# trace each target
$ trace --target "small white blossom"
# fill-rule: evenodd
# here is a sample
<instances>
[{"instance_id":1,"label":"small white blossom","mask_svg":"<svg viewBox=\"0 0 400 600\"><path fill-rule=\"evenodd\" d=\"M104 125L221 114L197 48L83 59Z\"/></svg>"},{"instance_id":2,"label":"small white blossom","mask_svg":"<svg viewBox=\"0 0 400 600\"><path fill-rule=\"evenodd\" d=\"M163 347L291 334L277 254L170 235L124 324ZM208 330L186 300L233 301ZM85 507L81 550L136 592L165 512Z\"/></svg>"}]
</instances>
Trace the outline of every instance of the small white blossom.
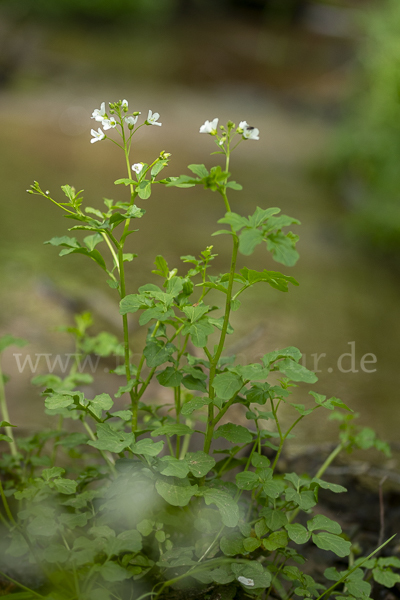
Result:
<instances>
[{"instance_id":1,"label":"small white blossom","mask_svg":"<svg viewBox=\"0 0 400 600\"><path fill-rule=\"evenodd\" d=\"M131 168L135 173L140 174L140 173L142 170L144 165L142 164L144 163L134 163Z\"/></svg>"},{"instance_id":2,"label":"small white blossom","mask_svg":"<svg viewBox=\"0 0 400 600\"><path fill-rule=\"evenodd\" d=\"M205 122L200 128L199 132L202 133L206 133L214 135L217 133L217 127L219 119L218 118L214 118L211 122L207 120Z\"/></svg>"},{"instance_id":3,"label":"small white blossom","mask_svg":"<svg viewBox=\"0 0 400 600\"><path fill-rule=\"evenodd\" d=\"M255 584L254 585L254 580L247 578L243 576L239 576L238 579L238 581L244 585L249 587L253 587Z\"/></svg>"},{"instance_id":4,"label":"small white blossom","mask_svg":"<svg viewBox=\"0 0 400 600\"><path fill-rule=\"evenodd\" d=\"M134 126L136 123L138 119L138 116L128 116L130 117L125 117L125 121L128 126Z\"/></svg>"},{"instance_id":5,"label":"small white blossom","mask_svg":"<svg viewBox=\"0 0 400 600\"><path fill-rule=\"evenodd\" d=\"M125 99L124 99L121 104L121 107L124 108L128 108L128 101Z\"/></svg>"},{"instance_id":6,"label":"small white blossom","mask_svg":"<svg viewBox=\"0 0 400 600\"><path fill-rule=\"evenodd\" d=\"M255 140L259 140L259 129L250 126L246 126L242 134L244 139Z\"/></svg>"},{"instance_id":7,"label":"small white blossom","mask_svg":"<svg viewBox=\"0 0 400 600\"><path fill-rule=\"evenodd\" d=\"M98 131L91 129L91 135L94 137L90 140L91 142L92 143L96 143L94 142L100 141L105 138L105 135L103 131L99 128L98 127Z\"/></svg>"},{"instance_id":8,"label":"small white blossom","mask_svg":"<svg viewBox=\"0 0 400 600\"><path fill-rule=\"evenodd\" d=\"M249 127L248 123L245 121L241 121L239 124L238 129L243 130L244 130L248 127Z\"/></svg>"},{"instance_id":9,"label":"small white blossom","mask_svg":"<svg viewBox=\"0 0 400 600\"><path fill-rule=\"evenodd\" d=\"M111 117L104 119L103 118L102 125L105 131L111 128L115 128L117 124L117 123L116 119L112 116Z\"/></svg>"},{"instance_id":10,"label":"small white blossom","mask_svg":"<svg viewBox=\"0 0 400 600\"><path fill-rule=\"evenodd\" d=\"M100 108L101 109L95 109L92 114L92 117L90 118L94 119L99 122L102 122L105 117L106 113L105 108L105 102L102 102Z\"/></svg>"},{"instance_id":11,"label":"small white blossom","mask_svg":"<svg viewBox=\"0 0 400 600\"><path fill-rule=\"evenodd\" d=\"M152 113L152 111L150 109L148 112L148 116L146 122L148 124L160 126L163 124L158 122L157 122L160 116L159 113Z\"/></svg>"}]
</instances>

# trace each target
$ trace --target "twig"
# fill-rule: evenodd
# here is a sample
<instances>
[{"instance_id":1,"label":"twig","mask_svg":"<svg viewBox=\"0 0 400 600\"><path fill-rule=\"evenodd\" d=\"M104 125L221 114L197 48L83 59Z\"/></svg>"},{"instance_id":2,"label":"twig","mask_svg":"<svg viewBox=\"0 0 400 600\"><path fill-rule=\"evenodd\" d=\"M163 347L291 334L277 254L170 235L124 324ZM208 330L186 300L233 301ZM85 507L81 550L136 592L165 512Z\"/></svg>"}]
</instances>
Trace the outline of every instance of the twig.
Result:
<instances>
[{"instance_id":1,"label":"twig","mask_svg":"<svg viewBox=\"0 0 400 600\"><path fill-rule=\"evenodd\" d=\"M387 478L387 476L384 476L379 483L379 494L380 516L380 529L378 541L378 546L381 546L383 542L384 536L385 522L384 520L385 514L383 496L383 488L382 490L383 485Z\"/></svg>"}]
</instances>

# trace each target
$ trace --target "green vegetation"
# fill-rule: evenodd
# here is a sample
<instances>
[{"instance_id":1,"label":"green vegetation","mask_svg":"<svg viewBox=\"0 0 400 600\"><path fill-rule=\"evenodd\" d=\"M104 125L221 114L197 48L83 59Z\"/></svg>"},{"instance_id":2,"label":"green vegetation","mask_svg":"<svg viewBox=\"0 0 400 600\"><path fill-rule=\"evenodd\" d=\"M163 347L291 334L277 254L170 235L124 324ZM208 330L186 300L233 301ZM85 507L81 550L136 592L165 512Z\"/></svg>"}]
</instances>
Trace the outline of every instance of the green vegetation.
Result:
<instances>
[{"instance_id":1,"label":"green vegetation","mask_svg":"<svg viewBox=\"0 0 400 600\"><path fill-rule=\"evenodd\" d=\"M69 185L62 186L66 200L56 200L36 182L29 191L57 205L69 220L70 231L83 233L83 240L67 235L50 239L50 246L61 248L60 255L81 254L95 262L118 297L122 326L122 342L108 332L90 335L91 317L86 313L76 316L75 326L64 328L75 339L76 353L69 372L63 377L53 374L36 376L32 382L43 389L45 412L54 419L54 429L16 438L9 420L3 377L0 371L1 440L10 446L1 459L1 577L13 586L6 596L12 600L42 598L50 600L168 599L173 594L202 596L210 590L227 599L305 596L319 600L325 597L368 599L372 579L391 588L400 578L392 569L400 567L399 558L374 556L387 542L367 557L355 559L355 550L337 522L315 511L320 488L341 494L346 488L323 479L325 471L340 451L371 447L389 454L389 448L369 429L354 426L352 410L336 397L328 398L312 390L309 406L291 401L297 385L316 383L317 376L300 364L301 352L293 346L267 352L259 363L243 364L224 354L226 338L234 333L230 321L232 311L239 310L248 289L259 283L276 293L285 293L298 282L292 277L274 270L235 269L238 253L248 257L262 243L275 261L289 268L297 262L297 235L287 229L300 223L275 208L258 208L248 218L231 211L229 197L242 189L230 174L231 153L240 144L259 140L259 131L245 122L218 127L218 119L204 122L199 131L213 138L224 165L189 164L190 174L163 178L171 156L163 150L151 164L129 162L134 133L143 126L161 126L159 114L150 112L139 126L140 112L130 112L126 99L95 110L92 117L103 127L92 131L92 143L110 141L122 150L128 175L114 183L127 188L127 202L104 199L105 211L83 206L82 194ZM146 211L135 203L145 203L159 185L181 189L199 186L214 193L221 206L221 227L214 235L228 235L232 245L231 263L224 274L213 273L214 248L210 245L198 256L182 256L183 266L171 268L162 256L156 256L154 272L161 284L147 283L131 294L126 288L125 271L137 256L124 251L125 243ZM340 425L339 443L314 476L280 472L278 466L284 445L296 426L314 411L326 410ZM81 368L92 355L122 359L113 371L122 381L113 398L106 392L87 398L81 387L93 383L93 375ZM300 547L309 543L349 561L346 570L326 569L323 583L301 569L307 559ZM132 356L128 314L139 313L139 325L148 330L141 355ZM248 426L232 423L232 406L245 406ZM10 335L0 339L0 350L26 342ZM282 405L293 415L291 424L285 428L280 415ZM179 235L179 219L171 214L171 220ZM124 407L115 404L121 397L128 399Z\"/></svg>"}]
</instances>

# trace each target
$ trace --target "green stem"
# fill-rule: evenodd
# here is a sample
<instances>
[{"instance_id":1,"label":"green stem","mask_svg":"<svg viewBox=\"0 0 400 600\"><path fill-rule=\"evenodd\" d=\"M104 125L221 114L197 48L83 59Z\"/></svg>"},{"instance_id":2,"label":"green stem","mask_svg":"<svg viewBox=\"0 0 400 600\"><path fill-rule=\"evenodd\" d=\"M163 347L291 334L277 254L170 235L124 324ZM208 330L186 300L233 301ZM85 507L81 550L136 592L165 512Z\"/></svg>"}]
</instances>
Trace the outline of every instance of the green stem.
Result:
<instances>
[{"instance_id":1,"label":"green stem","mask_svg":"<svg viewBox=\"0 0 400 600\"><path fill-rule=\"evenodd\" d=\"M328 595L329 596L332 591L341 583L345 581L354 571L360 567L377 553L394 538L397 534L392 535L389 539L376 549L364 559L349 571L345 575L319 596L316 600L321 600L324 596Z\"/></svg>"},{"instance_id":2,"label":"green stem","mask_svg":"<svg viewBox=\"0 0 400 600\"><path fill-rule=\"evenodd\" d=\"M115 265L119 273L120 266L119 268L119 263L117 255L112 245L111 244L109 239L106 233L102 232L102 235L105 241L109 248L114 260Z\"/></svg>"},{"instance_id":3,"label":"green stem","mask_svg":"<svg viewBox=\"0 0 400 600\"><path fill-rule=\"evenodd\" d=\"M4 421L10 422L10 419L6 399L5 391L3 374L0 362L0 410ZM12 428L8 426L5 427L6 435L13 441L9 442L10 449L12 456L16 457L18 454L16 445L12 430Z\"/></svg>"},{"instance_id":4,"label":"green stem","mask_svg":"<svg viewBox=\"0 0 400 600\"><path fill-rule=\"evenodd\" d=\"M100 453L110 468L111 471L115 477L117 476L117 472L115 468L113 460L107 456L105 452L103 450L99 450ZM92 441L96 441L96 438L93 431L83 418L82 421L84 427L88 433Z\"/></svg>"},{"instance_id":5,"label":"green stem","mask_svg":"<svg viewBox=\"0 0 400 600\"><path fill-rule=\"evenodd\" d=\"M0 481L0 496L1 496L5 511L12 525L18 527L18 526L13 516L11 511L6 497L4 493L4 491L1 480Z\"/></svg>"},{"instance_id":6,"label":"green stem","mask_svg":"<svg viewBox=\"0 0 400 600\"><path fill-rule=\"evenodd\" d=\"M331 464L336 457L345 447L344 443L340 443L331 453L324 462L323 464L320 468L315 476L316 478L320 478Z\"/></svg>"},{"instance_id":7,"label":"green stem","mask_svg":"<svg viewBox=\"0 0 400 600\"><path fill-rule=\"evenodd\" d=\"M213 401L215 397L215 392L213 387L213 383L216 373L217 365L223 350L228 327L231 309L232 293L239 243L236 234L233 238L233 247L228 284L224 318L222 329L218 346L210 364L209 395L212 401L209 405L208 410L207 428L204 445L204 452L209 453L210 449L215 425L214 418L214 408Z\"/></svg>"},{"instance_id":8,"label":"green stem","mask_svg":"<svg viewBox=\"0 0 400 600\"><path fill-rule=\"evenodd\" d=\"M0 575L20 588L26 591L39 598L46 598L35 591L25 586L17 581L13 579L2 571L0 571Z\"/></svg>"}]
</instances>

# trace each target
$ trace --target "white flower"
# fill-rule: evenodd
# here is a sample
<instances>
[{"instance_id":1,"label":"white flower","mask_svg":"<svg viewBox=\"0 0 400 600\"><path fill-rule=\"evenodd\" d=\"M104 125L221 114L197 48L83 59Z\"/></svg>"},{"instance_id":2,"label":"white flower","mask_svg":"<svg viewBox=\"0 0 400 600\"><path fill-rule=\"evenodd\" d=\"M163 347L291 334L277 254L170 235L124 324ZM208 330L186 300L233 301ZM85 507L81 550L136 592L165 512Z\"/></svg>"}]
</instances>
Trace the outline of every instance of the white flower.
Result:
<instances>
[{"instance_id":1,"label":"white flower","mask_svg":"<svg viewBox=\"0 0 400 600\"><path fill-rule=\"evenodd\" d=\"M134 163L131 168L135 173L140 174L140 173L142 170L144 165L142 164L144 163Z\"/></svg>"},{"instance_id":2,"label":"white flower","mask_svg":"<svg viewBox=\"0 0 400 600\"><path fill-rule=\"evenodd\" d=\"M254 585L254 580L247 578L243 576L239 576L238 579L238 581L244 585L249 587L253 587L255 584Z\"/></svg>"},{"instance_id":3,"label":"white flower","mask_svg":"<svg viewBox=\"0 0 400 600\"><path fill-rule=\"evenodd\" d=\"M112 116L111 117L104 119L103 118L102 125L104 129L104 130L108 130L108 129L116 127L117 123L116 119Z\"/></svg>"},{"instance_id":4,"label":"white flower","mask_svg":"<svg viewBox=\"0 0 400 600\"><path fill-rule=\"evenodd\" d=\"M99 128L98 127L98 131L91 129L91 135L94 137L90 140L91 142L92 143L96 143L94 142L100 141L105 138L105 135L103 131Z\"/></svg>"},{"instance_id":5,"label":"white flower","mask_svg":"<svg viewBox=\"0 0 400 600\"><path fill-rule=\"evenodd\" d=\"M200 128L199 132L202 133L206 133L214 135L217 133L217 127L219 119L218 118L214 118L211 122L207 120L205 122Z\"/></svg>"},{"instance_id":6,"label":"white flower","mask_svg":"<svg viewBox=\"0 0 400 600\"><path fill-rule=\"evenodd\" d=\"M124 108L128 108L128 101L125 99L124 99L121 104L121 107Z\"/></svg>"},{"instance_id":7,"label":"white flower","mask_svg":"<svg viewBox=\"0 0 400 600\"><path fill-rule=\"evenodd\" d=\"M133 127L136 123L138 119L138 116L128 116L130 117L125 117L125 121L128 126L132 126Z\"/></svg>"},{"instance_id":8,"label":"white flower","mask_svg":"<svg viewBox=\"0 0 400 600\"><path fill-rule=\"evenodd\" d=\"M100 108L101 109L95 109L92 114L92 117L90 118L94 119L99 122L102 122L105 117L106 112L105 109L105 102L102 102Z\"/></svg>"},{"instance_id":9,"label":"white flower","mask_svg":"<svg viewBox=\"0 0 400 600\"><path fill-rule=\"evenodd\" d=\"M255 128L251 126L246 126L242 134L244 139L257 140L259 140L259 129Z\"/></svg>"},{"instance_id":10,"label":"white flower","mask_svg":"<svg viewBox=\"0 0 400 600\"><path fill-rule=\"evenodd\" d=\"M243 130L245 130L248 126L249 128L249 126L246 121L241 121L239 124L238 129Z\"/></svg>"},{"instance_id":11,"label":"white flower","mask_svg":"<svg viewBox=\"0 0 400 600\"><path fill-rule=\"evenodd\" d=\"M154 115L150 109L148 112L148 116L146 122L148 124L160 126L163 124L157 122L160 116L159 113L154 113Z\"/></svg>"}]
</instances>

